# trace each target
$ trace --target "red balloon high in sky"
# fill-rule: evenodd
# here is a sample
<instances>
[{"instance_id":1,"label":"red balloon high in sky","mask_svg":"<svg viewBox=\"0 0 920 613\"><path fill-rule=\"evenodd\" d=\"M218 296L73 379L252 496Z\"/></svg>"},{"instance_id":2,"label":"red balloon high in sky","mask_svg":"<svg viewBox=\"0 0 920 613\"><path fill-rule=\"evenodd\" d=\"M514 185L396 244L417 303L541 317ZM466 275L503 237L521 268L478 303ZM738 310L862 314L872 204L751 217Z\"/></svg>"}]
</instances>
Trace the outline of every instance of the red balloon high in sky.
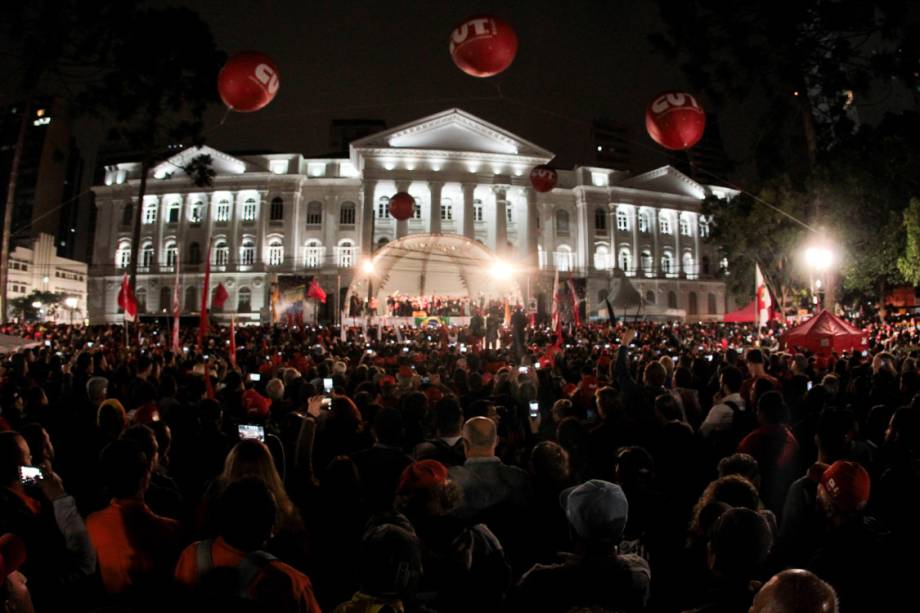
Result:
<instances>
[{"instance_id":1,"label":"red balloon high in sky","mask_svg":"<svg viewBox=\"0 0 920 613\"><path fill-rule=\"evenodd\" d=\"M660 94L652 99L646 110L646 129L653 140L667 149L676 150L682 150L691 148L700 140L704 132L706 120L705 112L690 93L669 91Z\"/></svg>"},{"instance_id":2,"label":"red balloon high in sky","mask_svg":"<svg viewBox=\"0 0 920 613\"><path fill-rule=\"evenodd\" d=\"M530 181L534 189L538 192L543 193L551 191L557 185L558 175L555 169L548 165L542 164L533 168L530 174Z\"/></svg>"},{"instance_id":3,"label":"red balloon high in sky","mask_svg":"<svg viewBox=\"0 0 920 613\"><path fill-rule=\"evenodd\" d=\"M269 57L261 53L248 51L240 53L232 57L225 63L218 76L218 88L220 96L225 105L232 110L242 112L252 112L264 108L275 96L280 84L277 66Z\"/></svg>"},{"instance_id":4,"label":"red balloon high in sky","mask_svg":"<svg viewBox=\"0 0 920 613\"><path fill-rule=\"evenodd\" d=\"M408 219L415 213L415 200L411 195L405 192L398 192L390 198L389 205L389 211L391 216L400 221Z\"/></svg>"},{"instance_id":5,"label":"red balloon high in sky","mask_svg":"<svg viewBox=\"0 0 920 613\"><path fill-rule=\"evenodd\" d=\"M510 66L516 55L518 44L517 34L507 23L493 16L475 16L469 18L456 27L451 34L449 47L454 63L464 72L475 77L490 77L502 72Z\"/></svg>"}]
</instances>

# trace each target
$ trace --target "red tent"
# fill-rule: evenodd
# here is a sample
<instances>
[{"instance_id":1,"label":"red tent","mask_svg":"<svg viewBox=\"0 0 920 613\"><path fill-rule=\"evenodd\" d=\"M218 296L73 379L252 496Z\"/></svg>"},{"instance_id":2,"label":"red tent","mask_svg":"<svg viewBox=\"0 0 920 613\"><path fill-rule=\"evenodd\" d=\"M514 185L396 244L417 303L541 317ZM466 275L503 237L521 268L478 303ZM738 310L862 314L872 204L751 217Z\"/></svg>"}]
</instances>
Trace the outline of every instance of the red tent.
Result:
<instances>
[{"instance_id":1,"label":"red tent","mask_svg":"<svg viewBox=\"0 0 920 613\"><path fill-rule=\"evenodd\" d=\"M755 321L757 309L757 300L756 298L750 303L743 307L727 313L723 317L723 322L728 323L752 323ZM771 310L770 320L781 320L782 318L779 312L775 310Z\"/></svg>"},{"instance_id":2,"label":"red tent","mask_svg":"<svg viewBox=\"0 0 920 613\"><path fill-rule=\"evenodd\" d=\"M805 349L817 354L828 354L832 352L863 350L866 346L867 342L865 333L861 330L825 310L823 310L800 325L790 329L784 334L784 340L787 346Z\"/></svg>"}]
</instances>

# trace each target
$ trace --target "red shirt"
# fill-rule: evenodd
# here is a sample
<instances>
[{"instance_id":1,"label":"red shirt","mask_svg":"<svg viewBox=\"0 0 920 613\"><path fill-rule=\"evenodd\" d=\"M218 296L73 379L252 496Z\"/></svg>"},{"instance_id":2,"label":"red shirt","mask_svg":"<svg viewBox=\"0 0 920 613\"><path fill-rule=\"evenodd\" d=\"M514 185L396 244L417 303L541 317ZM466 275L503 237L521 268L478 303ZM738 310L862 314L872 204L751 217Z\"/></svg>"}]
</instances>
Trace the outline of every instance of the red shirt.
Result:
<instances>
[{"instance_id":1,"label":"red shirt","mask_svg":"<svg viewBox=\"0 0 920 613\"><path fill-rule=\"evenodd\" d=\"M750 433L739 443L737 451L749 454L755 458L761 466L769 465L780 469L789 468L796 460L799 447L797 441L791 431L784 425L779 424L775 425L762 425Z\"/></svg>"}]
</instances>

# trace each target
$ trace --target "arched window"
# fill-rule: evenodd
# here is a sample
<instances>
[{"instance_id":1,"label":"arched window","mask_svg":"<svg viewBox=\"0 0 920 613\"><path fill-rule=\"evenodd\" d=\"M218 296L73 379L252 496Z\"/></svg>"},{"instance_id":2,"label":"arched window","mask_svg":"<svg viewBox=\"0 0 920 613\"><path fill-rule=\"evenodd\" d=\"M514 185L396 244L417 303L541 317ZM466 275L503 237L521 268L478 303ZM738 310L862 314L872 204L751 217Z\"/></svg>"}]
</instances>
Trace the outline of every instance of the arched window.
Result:
<instances>
[{"instance_id":1,"label":"arched window","mask_svg":"<svg viewBox=\"0 0 920 613\"><path fill-rule=\"evenodd\" d=\"M255 199L251 197L246 199L243 205L242 210L242 217L243 221L253 221L256 219L257 209L257 203Z\"/></svg>"},{"instance_id":2,"label":"arched window","mask_svg":"<svg viewBox=\"0 0 920 613\"><path fill-rule=\"evenodd\" d=\"M385 196L381 196L378 200L377 205L377 219L389 219L389 197Z\"/></svg>"},{"instance_id":3,"label":"arched window","mask_svg":"<svg viewBox=\"0 0 920 613\"><path fill-rule=\"evenodd\" d=\"M143 224L147 225L156 223L157 217L157 204L156 200L149 200L144 203L143 210Z\"/></svg>"},{"instance_id":4,"label":"arched window","mask_svg":"<svg viewBox=\"0 0 920 613\"><path fill-rule=\"evenodd\" d=\"M224 197L217 203L215 217L216 221L221 222L226 222L230 220L231 212L231 203L229 198Z\"/></svg>"},{"instance_id":5,"label":"arched window","mask_svg":"<svg viewBox=\"0 0 920 613\"><path fill-rule=\"evenodd\" d=\"M411 194L414 200L414 207L412 219L413 221L417 221L421 220L421 214L423 198L420 194Z\"/></svg>"},{"instance_id":6,"label":"arched window","mask_svg":"<svg viewBox=\"0 0 920 613\"><path fill-rule=\"evenodd\" d=\"M617 223L617 229L620 231L627 231L630 229L629 222L629 216L627 212L623 210L618 210L616 215Z\"/></svg>"},{"instance_id":7,"label":"arched window","mask_svg":"<svg viewBox=\"0 0 920 613\"><path fill-rule=\"evenodd\" d=\"M165 248L165 265L168 267L174 267L177 263L177 245L175 241L170 240L166 243Z\"/></svg>"},{"instance_id":8,"label":"arched window","mask_svg":"<svg viewBox=\"0 0 920 613\"><path fill-rule=\"evenodd\" d=\"M677 294L673 291L669 291L667 299L668 301L668 309L677 309L678 307Z\"/></svg>"},{"instance_id":9,"label":"arched window","mask_svg":"<svg viewBox=\"0 0 920 613\"><path fill-rule=\"evenodd\" d=\"M710 261L709 256L703 256L701 259L701 271L703 275L710 275Z\"/></svg>"},{"instance_id":10,"label":"arched window","mask_svg":"<svg viewBox=\"0 0 920 613\"><path fill-rule=\"evenodd\" d=\"M659 232L664 235L668 235L672 234L672 230L671 219L666 215L661 215L659 218Z\"/></svg>"},{"instance_id":11,"label":"arched window","mask_svg":"<svg viewBox=\"0 0 920 613\"><path fill-rule=\"evenodd\" d=\"M141 252L139 265L144 268L149 269L153 265L154 259L154 248L152 242L147 242L143 244Z\"/></svg>"},{"instance_id":12,"label":"arched window","mask_svg":"<svg viewBox=\"0 0 920 613\"><path fill-rule=\"evenodd\" d=\"M656 296L653 290L648 290L645 296L647 305L648 304L655 304L656 302Z\"/></svg>"},{"instance_id":13,"label":"arched window","mask_svg":"<svg viewBox=\"0 0 920 613\"><path fill-rule=\"evenodd\" d=\"M137 308L138 313L143 313L147 312L147 293L145 288L138 288L135 294L136 298Z\"/></svg>"},{"instance_id":14,"label":"arched window","mask_svg":"<svg viewBox=\"0 0 920 613\"><path fill-rule=\"evenodd\" d=\"M196 200L191 204L189 211L189 221L194 225L199 225L203 218L204 202L200 200Z\"/></svg>"},{"instance_id":15,"label":"arched window","mask_svg":"<svg viewBox=\"0 0 920 613\"><path fill-rule=\"evenodd\" d=\"M198 242L192 242L189 246L188 259L188 263L191 264L196 265L201 263L201 250Z\"/></svg>"},{"instance_id":16,"label":"arched window","mask_svg":"<svg viewBox=\"0 0 920 613\"><path fill-rule=\"evenodd\" d=\"M699 234L701 238L708 238L710 234L710 226L709 221L701 217L699 220Z\"/></svg>"},{"instance_id":17,"label":"arched window","mask_svg":"<svg viewBox=\"0 0 920 613\"><path fill-rule=\"evenodd\" d=\"M170 313L172 309L172 288L168 286L162 286L160 290L159 301L159 308L161 312Z\"/></svg>"},{"instance_id":18,"label":"arched window","mask_svg":"<svg viewBox=\"0 0 920 613\"><path fill-rule=\"evenodd\" d=\"M179 222L181 209L181 200L174 200L169 203L167 211L167 223L172 224L176 224Z\"/></svg>"},{"instance_id":19,"label":"arched window","mask_svg":"<svg viewBox=\"0 0 920 613\"><path fill-rule=\"evenodd\" d=\"M130 266L131 258L131 243L127 240L123 240L118 243L118 247L116 251L116 267L122 269L128 268Z\"/></svg>"},{"instance_id":20,"label":"arched window","mask_svg":"<svg viewBox=\"0 0 920 613\"><path fill-rule=\"evenodd\" d=\"M283 199L279 197L272 198L270 209L270 221L279 221L283 220L284 216L284 204Z\"/></svg>"},{"instance_id":21,"label":"arched window","mask_svg":"<svg viewBox=\"0 0 920 613\"><path fill-rule=\"evenodd\" d=\"M473 199L473 216L474 222L483 222L484 218L483 204L481 199Z\"/></svg>"},{"instance_id":22,"label":"arched window","mask_svg":"<svg viewBox=\"0 0 920 613\"><path fill-rule=\"evenodd\" d=\"M349 268L353 266L354 262L354 244L348 240L340 242L337 252L337 266L341 268Z\"/></svg>"},{"instance_id":23,"label":"arched window","mask_svg":"<svg viewBox=\"0 0 920 613\"><path fill-rule=\"evenodd\" d=\"M717 314L718 312L716 300L716 295L713 293L708 293L708 314L712 315L713 314Z\"/></svg>"},{"instance_id":24,"label":"arched window","mask_svg":"<svg viewBox=\"0 0 920 613\"><path fill-rule=\"evenodd\" d=\"M675 276L675 272L674 259L673 254L669 251L663 251L661 258L661 273L669 277Z\"/></svg>"},{"instance_id":25,"label":"arched window","mask_svg":"<svg viewBox=\"0 0 920 613\"><path fill-rule=\"evenodd\" d=\"M643 233L647 233L650 231L651 223L651 218L649 212L644 210L639 212L638 219L638 228L639 232Z\"/></svg>"},{"instance_id":26,"label":"arched window","mask_svg":"<svg viewBox=\"0 0 920 613\"><path fill-rule=\"evenodd\" d=\"M597 207L594 211L594 227L597 232L602 232L607 230L607 211L601 207Z\"/></svg>"},{"instance_id":27,"label":"arched window","mask_svg":"<svg viewBox=\"0 0 920 613\"><path fill-rule=\"evenodd\" d=\"M565 245L560 245L554 255L554 265L557 270L565 272L571 270L573 265L573 254L571 248Z\"/></svg>"},{"instance_id":28,"label":"arched window","mask_svg":"<svg viewBox=\"0 0 920 613\"><path fill-rule=\"evenodd\" d=\"M238 302L237 311L240 313L250 312L252 310L251 303L251 299L252 295L251 290L247 287L243 287L239 289L238 298Z\"/></svg>"},{"instance_id":29,"label":"arched window","mask_svg":"<svg viewBox=\"0 0 920 613\"><path fill-rule=\"evenodd\" d=\"M315 240L311 240L306 243L304 253L304 266L307 268L318 268L321 266L323 255L323 247L319 241Z\"/></svg>"},{"instance_id":30,"label":"arched window","mask_svg":"<svg viewBox=\"0 0 920 613\"><path fill-rule=\"evenodd\" d=\"M309 226L314 226L321 225L322 221L322 203L318 201L312 201L308 203L307 210L306 224Z\"/></svg>"},{"instance_id":31,"label":"arched window","mask_svg":"<svg viewBox=\"0 0 920 613\"><path fill-rule=\"evenodd\" d=\"M729 271L729 263L727 258L724 257L719 260L719 271L720 275L726 276L730 274Z\"/></svg>"},{"instance_id":32,"label":"arched window","mask_svg":"<svg viewBox=\"0 0 920 613\"><path fill-rule=\"evenodd\" d=\"M682 259L682 269L687 279L695 279L699 276L693 256L691 252L684 252Z\"/></svg>"},{"instance_id":33,"label":"arched window","mask_svg":"<svg viewBox=\"0 0 920 613\"><path fill-rule=\"evenodd\" d=\"M555 214L556 224L556 234L560 236L569 236L569 216L568 212L562 209L558 209Z\"/></svg>"},{"instance_id":34,"label":"arched window","mask_svg":"<svg viewBox=\"0 0 920 613\"><path fill-rule=\"evenodd\" d=\"M197 288L194 286L188 286L185 291L185 311L190 312L195 312L199 310L200 306L198 303Z\"/></svg>"},{"instance_id":35,"label":"arched window","mask_svg":"<svg viewBox=\"0 0 920 613\"><path fill-rule=\"evenodd\" d=\"M698 298L696 292L690 291L688 297L688 314L697 314L699 309L698 306Z\"/></svg>"},{"instance_id":36,"label":"arched window","mask_svg":"<svg viewBox=\"0 0 920 613\"><path fill-rule=\"evenodd\" d=\"M279 237L274 237L269 240L268 253L268 264L271 266L279 266L283 263L284 253L283 240Z\"/></svg>"},{"instance_id":37,"label":"arched window","mask_svg":"<svg viewBox=\"0 0 920 613\"><path fill-rule=\"evenodd\" d=\"M256 251L255 244L252 239L247 237L243 239L240 249L240 263L244 266L251 266L255 263Z\"/></svg>"},{"instance_id":38,"label":"arched window","mask_svg":"<svg viewBox=\"0 0 920 613\"><path fill-rule=\"evenodd\" d=\"M680 232L681 236L691 236L691 228L690 221L685 217L681 216L680 221Z\"/></svg>"},{"instance_id":39,"label":"arched window","mask_svg":"<svg viewBox=\"0 0 920 613\"><path fill-rule=\"evenodd\" d=\"M595 247L594 260L594 266L596 270L607 270L609 263L609 249L604 245L599 245Z\"/></svg>"},{"instance_id":40,"label":"arched window","mask_svg":"<svg viewBox=\"0 0 920 613\"><path fill-rule=\"evenodd\" d=\"M129 203L125 204L122 210L122 214L121 225L126 226L131 226L134 221L134 206L132 202L127 202Z\"/></svg>"},{"instance_id":41,"label":"arched window","mask_svg":"<svg viewBox=\"0 0 920 613\"><path fill-rule=\"evenodd\" d=\"M619 252L618 261L618 268L631 277L635 272L632 262L631 255L631 251L626 247L622 247Z\"/></svg>"},{"instance_id":42,"label":"arched window","mask_svg":"<svg viewBox=\"0 0 920 613\"><path fill-rule=\"evenodd\" d=\"M441 208L440 215L442 221L453 221L453 202L451 198L441 198Z\"/></svg>"},{"instance_id":43,"label":"arched window","mask_svg":"<svg viewBox=\"0 0 920 613\"><path fill-rule=\"evenodd\" d=\"M642 250L640 257L640 263L641 269L644 275L648 277L653 276L654 272L654 261L650 250Z\"/></svg>"},{"instance_id":44,"label":"arched window","mask_svg":"<svg viewBox=\"0 0 920 613\"><path fill-rule=\"evenodd\" d=\"M212 261L212 265L224 267L227 266L229 259L229 248L227 242L223 238L214 243Z\"/></svg>"},{"instance_id":45,"label":"arched window","mask_svg":"<svg viewBox=\"0 0 920 613\"><path fill-rule=\"evenodd\" d=\"M356 214L356 208L354 202L346 201L341 204L340 211L340 219L339 221L340 225L348 226L352 226L355 224Z\"/></svg>"}]
</instances>

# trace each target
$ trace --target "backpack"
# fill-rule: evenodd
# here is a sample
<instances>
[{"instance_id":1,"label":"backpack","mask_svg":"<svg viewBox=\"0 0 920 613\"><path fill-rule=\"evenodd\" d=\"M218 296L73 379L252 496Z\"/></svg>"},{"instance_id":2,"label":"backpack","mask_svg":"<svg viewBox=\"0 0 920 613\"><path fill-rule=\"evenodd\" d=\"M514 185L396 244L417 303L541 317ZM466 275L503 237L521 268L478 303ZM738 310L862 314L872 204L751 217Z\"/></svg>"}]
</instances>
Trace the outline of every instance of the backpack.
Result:
<instances>
[{"instance_id":1,"label":"backpack","mask_svg":"<svg viewBox=\"0 0 920 613\"><path fill-rule=\"evenodd\" d=\"M208 585L206 589L224 591L223 596L251 602L250 587L261 571L277 558L269 553L262 551L249 552L235 568L216 568L213 563L212 552L213 540L199 541L196 547L196 565L200 583Z\"/></svg>"}]
</instances>

